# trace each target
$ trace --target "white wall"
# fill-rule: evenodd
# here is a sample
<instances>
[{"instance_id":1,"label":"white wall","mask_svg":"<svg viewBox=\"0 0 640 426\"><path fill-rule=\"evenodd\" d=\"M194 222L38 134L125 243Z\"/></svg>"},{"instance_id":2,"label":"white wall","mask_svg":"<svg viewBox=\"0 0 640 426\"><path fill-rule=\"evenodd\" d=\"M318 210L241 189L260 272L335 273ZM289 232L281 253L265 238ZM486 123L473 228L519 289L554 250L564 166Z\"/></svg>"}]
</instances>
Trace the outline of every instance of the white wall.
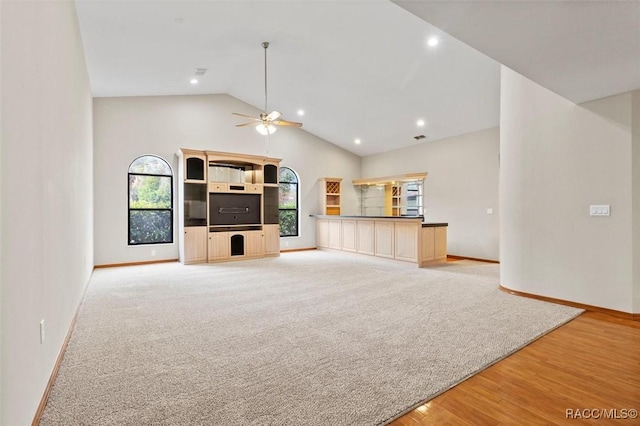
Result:
<instances>
[{"instance_id":1,"label":"white wall","mask_svg":"<svg viewBox=\"0 0 640 426\"><path fill-rule=\"evenodd\" d=\"M301 183L301 236L297 238L281 238L281 249L315 247L315 220L308 215L318 211L317 178L324 176L337 176L349 181L360 176L360 161L358 157L300 129L281 128L265 142L265 138L257 133L253 127L238 128L234 126L243 122L243 118L232 116L231 111L257 116L260 111L228 95L199 95L193 96L130 97L124 98L94 98L95 220L95 261L96 265L165 259L178 259L178 245L127 246L127 171L131 161L142 154L154 154L165 158L177 170L176 150L186 148L269 156L283 159L281 165L293 168L299 175ZM347 200L356 196L352 188L348 188ZM156 250L156 257L151 256L151 249Z\"/></svg>"},{"instance_id":2,"label":"white wall","mask_svg":"<svg viewBox=\"0 0 640 426\"><path fill-rule=\"evenodd\" d=\"M633 240L633 255L632 259L633 269L633 294L634 305L633 312L640 313L640 90L632 93L632 170L632 186L633 208L632 230Z\"/></svg>"},{"instance_id":3,"label":"white wall","mask_svg":"<svg viewBox=\"0 0 640 426\"><path fill-rule=\"evenodd\" d=\"M3 206L4 204L2 195L0 193L0 333L4 334L3 316L4 270L3 266L4 262L2 241L4 241L3 232ZM0 190L4 191L2 170L4 167L3 153L4 149L4 135L2 122L3 122L2 106L3 100L2 79L0 74ZM4 395L4 365L3 361L4 347L4 340L0 335L0 424L2 424L2 418ZM3 69L2 64L3 37L4 33L2 30L3 2L0 1L0 70Z\"/></svg>"},{"instance_id":4,"label":"white wall","mask_svg":"<svg viewBox=\"0 0 640 426\"><path fill-rule=\"evenodd\" d=\"M499 128L493 128L441 140L424 142L413 146L362 158L362 170L363 178L384 176L418 172L426 172L424 203L426 207L425 220L431 222L448 222L448 254L492 260L499 260L498 176L499 160ZM493 208L493 215L487 215L487 208Z\"/></svg>"},{"instance_id":5,"label":"white wall","mask_svg":"<svg viewBox=\"0 0 640 426\"><path fill-rule=\"evenodd\" d=\"M630 96L606 100L616 107L602 105L610 114L595 113L555 94L507 68L502 66L501 103L500 184L501 216L500 220L501 284L507 288L540 295L628 312L632 312L632 273L631 130L627 124L611 118L629 106ZM611 204L611 217L589 217L590 204Z\"/></svg>"},{"instance_id":6,"label":"white wall","mask_svg":"<svg viewBox=\"0 0 640 426\"><path fill-rule=\"evenodd\" d=\"M2 185L1 240L2 262L1 274L2 360L0 423L4 425L26 425L31 423L89 278L93 266L92 209L92 101L74 2L2 2L1 30L2 72L1 81ZM45 341L40 343L39 322L45 318Z\"/></svg>"}]
</instances>

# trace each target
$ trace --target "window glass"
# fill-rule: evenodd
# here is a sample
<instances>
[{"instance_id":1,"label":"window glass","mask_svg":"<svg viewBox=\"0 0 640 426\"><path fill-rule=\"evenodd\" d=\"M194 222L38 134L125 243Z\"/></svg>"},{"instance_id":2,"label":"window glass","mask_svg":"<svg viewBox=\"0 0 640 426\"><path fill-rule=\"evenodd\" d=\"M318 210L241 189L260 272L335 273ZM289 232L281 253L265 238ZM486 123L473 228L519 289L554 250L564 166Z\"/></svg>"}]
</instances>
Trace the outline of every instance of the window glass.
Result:
<instances>
[{"instance_id":1,"label":"window glass","mask_svg":"<svg viewBox=\"0 0 640 426\"><path fill-rule=\"evenodd\" d=\"M299 203L298 177L295 171L287 167L280 167L279 192L279 224L281 237L298 236L299 234L298 224L299 220L299 210L298 201Z\"/></svg>"},{"instance_id":2,"label":"window glass","mask_svg":"<svg viewBox=\"0 0 640 426\"><path fill-rule=\"evenodd\" d=\"M128 180L128 245L146 244L173 243L173 194L172 173L171 168L165 160L159 157L151 155L145 155L134 160L129 167Z\"/></svg>"},{"instance_id":3,"label":"window glass","mask_svg":"<svg viewBox=\"0 0 640 426\"><path fill-rule=\"evenodd\" d=\"M138 158L132 162L129 168L129 173L151 174L158 175L164 175L171 176L172 174L171 168L165 160L159 157L150 155L146 155Z\"/></svg>"}]
</instances>

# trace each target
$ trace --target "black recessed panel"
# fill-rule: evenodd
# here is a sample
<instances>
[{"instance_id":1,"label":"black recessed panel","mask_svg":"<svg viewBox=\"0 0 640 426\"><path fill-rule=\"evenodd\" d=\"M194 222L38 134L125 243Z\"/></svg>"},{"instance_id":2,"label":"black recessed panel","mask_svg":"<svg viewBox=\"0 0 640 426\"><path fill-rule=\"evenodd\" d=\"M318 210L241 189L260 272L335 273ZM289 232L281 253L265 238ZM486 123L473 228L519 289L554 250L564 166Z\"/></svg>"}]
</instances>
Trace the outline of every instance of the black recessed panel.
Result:
<instances>
[{"instance_id":1,"label":"black recessed panel","mask_svg":"<svg viewBox=\"0 0 640 426\"><path fill-rule=\"evenodd\" d=\"M261 224L261 194L213 193L209 193L209 226L220 225L236 225Z\"/></svg>"}]
</instances>

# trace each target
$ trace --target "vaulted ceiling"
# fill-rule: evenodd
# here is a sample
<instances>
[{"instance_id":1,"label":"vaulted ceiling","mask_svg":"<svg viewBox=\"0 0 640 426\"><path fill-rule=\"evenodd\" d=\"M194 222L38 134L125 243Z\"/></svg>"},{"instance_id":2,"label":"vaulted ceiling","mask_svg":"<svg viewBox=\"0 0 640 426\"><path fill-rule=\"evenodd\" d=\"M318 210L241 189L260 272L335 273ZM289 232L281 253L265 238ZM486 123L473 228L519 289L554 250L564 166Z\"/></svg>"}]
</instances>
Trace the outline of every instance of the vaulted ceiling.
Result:
<instances>
[{"instance_id":1,"label":"vaulted ceiling","mask_svg":"<svg viewBox=\"0 0 640 426\"><path fill-rule=\"evenodd\" d=\"M414 137L424 133L426 142L496 126L499 122L499 76L500 62L577 103L640 88L640 2L486 2L448 2L368 0L356 1L305 0L283 1L113 1L77 0L77 11L94 97L226 93L264 110L264 52L260 42L268 41L268 109L281 111L285 119L304 122L303 129L343 148L362 156L416 144ZM207 69L196 86L189 83L197 67ZM429 46L427 41L436 36L439 45ZM298 109L305 110L305 116L297 116ZM423 128L415 123L424 119ZM254 130L240 127L238 132Z\"/></svg>"}]
</instances>

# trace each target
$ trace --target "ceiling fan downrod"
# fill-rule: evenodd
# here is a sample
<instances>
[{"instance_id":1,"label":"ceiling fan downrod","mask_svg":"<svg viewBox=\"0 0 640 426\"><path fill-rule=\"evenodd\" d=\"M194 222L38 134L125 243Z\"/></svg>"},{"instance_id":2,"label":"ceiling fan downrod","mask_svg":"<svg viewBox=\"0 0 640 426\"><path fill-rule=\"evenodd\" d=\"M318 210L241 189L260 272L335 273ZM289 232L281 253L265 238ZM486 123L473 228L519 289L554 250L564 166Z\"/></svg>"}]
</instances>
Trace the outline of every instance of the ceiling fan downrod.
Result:
<instances>
[{"instance_id":1,"label":"ceiling fan downrod","mask_svg":"<svg viewBox=\"0 0 640 426\"><path fill-rule=\"evenodd\" d=\"M264 49L264 74L265 78L264 83L264 93L265 103L264 112L266 115L268 110L267 105L267 53L267 49L269 46L269 42L262 42L262 46Z\"/></svg>"}]
</instances>

